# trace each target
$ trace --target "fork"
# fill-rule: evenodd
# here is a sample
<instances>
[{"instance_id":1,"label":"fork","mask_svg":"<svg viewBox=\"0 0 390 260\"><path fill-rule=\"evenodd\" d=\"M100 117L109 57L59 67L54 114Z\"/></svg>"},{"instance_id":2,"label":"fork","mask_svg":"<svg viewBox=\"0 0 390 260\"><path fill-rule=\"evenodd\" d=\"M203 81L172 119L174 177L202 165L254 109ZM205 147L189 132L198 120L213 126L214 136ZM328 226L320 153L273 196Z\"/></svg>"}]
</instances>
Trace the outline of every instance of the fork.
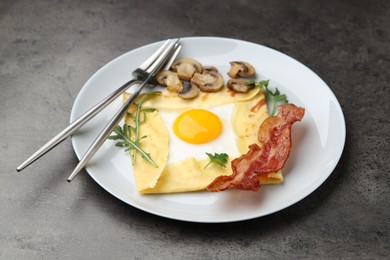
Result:
<instances>
[{"instance_id":1,"label":"fork","mask_svg":"<svg viewBox=\"0 0 390 260\"><path fill-rule=\"evenodd\" d=\"M37 160L67 138L73 134L97 114L106 107L129 88L131 86L137 84L143 84L136 92L138 96L142 89L155 75L161 68L165 69L169 69L169 68L180 51L181 47L178 43L179 39L176 39L173 43L171 39L168 39L159 49L148 58L136 69L132 73L135 78L127 82L120 87L76 119L68 126L40 148L19 166L15 169L19 172ZM153 82L148 85L152 85L156 82Z\"/></svg>"}]
</instances>

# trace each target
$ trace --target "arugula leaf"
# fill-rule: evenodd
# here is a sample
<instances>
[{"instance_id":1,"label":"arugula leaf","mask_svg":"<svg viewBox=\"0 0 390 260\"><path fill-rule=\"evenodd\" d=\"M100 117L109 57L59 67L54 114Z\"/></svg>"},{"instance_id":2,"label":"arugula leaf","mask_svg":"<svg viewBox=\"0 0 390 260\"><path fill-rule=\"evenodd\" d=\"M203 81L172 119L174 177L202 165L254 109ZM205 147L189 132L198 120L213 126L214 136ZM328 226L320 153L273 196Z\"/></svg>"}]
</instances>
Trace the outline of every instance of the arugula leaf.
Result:
<instances>
[{"instance_id":1,"label":"arugula leaf","mask_svg":"<svg viewBox=\"0 0 390 260\"><path fill-rule=\"evenodd\" d=\"M286 95L285 94L281 94L277 87L273 93L268 87L269 84L269 80L265 80L258 82L257 82L254 80L248 80L246 83L246 85L254 85L260 87L261 89L265 88L266 93L269 99L272 103L272 109L270 115L271 116L273 116L275 114L276 110L276 104L279 103L288 103L288 100Z\"/></svg>"},{"instance_id":2,"label":"arugula leaf","mask_svg":"<svg viewBox=\"0 0 390 260\"><path fill-rule=\"evenodd\" d=\"M248 85L252 85L256 84L256 81L254 80L249 80L244 84Z\"/></svg>"},{"instance_id":3,"label":"arugula leaf","mask_svg":"<svg viewBox=\"0 0 390 260\"><path fill-rule=\"evenodd\" d=\"M157 110L156 108L148 107L142 107L141 110L145 112L153 112ZM159 92L154 92L157 93L161 93Z\"/></svg>"},{"instance_id":4,"label":"arugula leaf","mask_svg":"<svg viewBox=\"0 0 390 260\"><path fill-rule=\"evenodd\" d=\"M219 153L214 153L214 155L210 153L206 153L210 160L209 163L203 168L206 169L211 163L215 163L221 166L226 168L226 164L228 160L228 155L225 153L217 154Z\"/></svg>"},{"instance_id":5,"label":"arugula leaf","mask_svg":"<svg viewBox=\"0 0 390 260\"><path fill-rule=\"evenodd\" d=\"M122 141L117 142L115 145L119 147L126 147L125 151L132 151L133 161L132 159L132 164L135 165L136 152L140 152L142 157L156 167L158 167L156 163L152 159L149 153L146 153L139 145L139 141L144 138L146 138L146 136L139 137L139 129L141 124L145 122L147 118L146 113L155 111L156 109L149 107L142 107L142 104L150 95L159 94L162 92L150 92L141 96L141 97L136 104L136 108L135 114L127 113L127 116L133 118L135 126L124 124L123 128L116 126L114 130L114 134L108 137L108 139L115 140L121 139ZM143 117L141 120L141 113L142 112Z\"/></svg>"},{"instance_id":6,"label":"arugula leaf","mask_svg":"<svg viewBox=\"0 0 390 260\"><path fill-rule=\"evenodd\" d=\"M140 152L143 158L145 159L157 168L158 168L158 166L152 159L149 153L147 153L137 144L131 140L131 129L129 125L125 124L124 124L122 129L118 124L115 128L113 132L117 135L112 135L107 138L111 140L116 140L121 139L122 141L116 143L115 145L119 147L128 147L124 150L126 151L133 150Z\"/></svg>"},{"instance_id":7,"label":"arugula leaf","mask_svg":"<svg viewBox=\"0 0 390 260\"><path fill-rule=\"evenodd\" d=\"M261 88L261 89L263 88L267 88L269 83L269 80L265 80L258 82L257 82L254 80L250 80L246 82L246 85L254 85Z\"/></svg>"},{"instance_id":8,"label":"arugula leaf","mask_svg":"<svg viewBox=\"0 0 390 260\"><path fill-rule=\"evenodd\" d=\"M284 94L280 94L280 93L277 87L274 92L270 91L268 88L266 89L268 96L269 96L272 103L273 103L272 108L271 115L272 117L275 113L276 109L276 104L279 103L288 103L287 96Z\"/></svg>"},{"instance_id":9,"label":"arugula leaf","mask_svg":"<svg viewBox=\"0 0 390 260\"><path fill-rule=\"evenodd\" d=\"M258 82L258 86L259 85L264 88L268 88L269 82L269 80L265 80Z\"/></svg>"}]
</instances>

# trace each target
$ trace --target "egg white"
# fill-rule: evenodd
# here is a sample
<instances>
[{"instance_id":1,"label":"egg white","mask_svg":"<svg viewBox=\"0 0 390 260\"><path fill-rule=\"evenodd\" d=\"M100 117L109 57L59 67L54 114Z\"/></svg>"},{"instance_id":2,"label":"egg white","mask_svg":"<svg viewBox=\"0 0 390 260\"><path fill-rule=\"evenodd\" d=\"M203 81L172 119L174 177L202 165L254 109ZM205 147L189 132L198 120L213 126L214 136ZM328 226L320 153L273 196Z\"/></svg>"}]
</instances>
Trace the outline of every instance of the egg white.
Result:
<instances>
[{"instance_id":1,"label":"egg white","mask_svg":"<svg viewBox=\"0 0 390 260\"><path fill-rule=\"evenodd\" d=\"M202 159L207 158L206 152L209 153L227 153L231 157L235 157L239 155L239 152L236 146L236 142L235 141L236 137L233 130L231 121L234 104L227 104L207 109L211 112L217 115L221 121L223 126L221 134L217 138L210 142L202 144L191 144L184 141L177 137L173 130L173 126L174 122L181 112L173 111L160 111L160 114L168 130L170 137L168 164L175 163L187 158L192 157L196 159Z\"/></svg>"}]
</instances>

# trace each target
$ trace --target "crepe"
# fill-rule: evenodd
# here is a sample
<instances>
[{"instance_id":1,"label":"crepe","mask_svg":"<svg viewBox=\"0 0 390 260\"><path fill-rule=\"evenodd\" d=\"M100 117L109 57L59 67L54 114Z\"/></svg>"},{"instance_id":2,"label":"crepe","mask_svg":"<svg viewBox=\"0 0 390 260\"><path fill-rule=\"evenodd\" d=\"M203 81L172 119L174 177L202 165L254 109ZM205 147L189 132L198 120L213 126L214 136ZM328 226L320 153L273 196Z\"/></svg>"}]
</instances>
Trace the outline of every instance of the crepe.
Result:
<instances>
[{"instance_id":1,"label":"crepe","mask_svg":"<svg viewBox=\"0 0 390 260\"><path fill-rule=\"evenodd\" d=\"M140 137L146 136L146 138L141 139L139 142L139 146L150 155L153 160L159 167L156 167L144 159L143 159L139 151L136 154L136 161L133 168L136 185L139 192L142 192L147 189L153 188L156 184L167 163L169 151L169 134L158 111L155 111L151 113L147 113L147 117L140 125L139 129ZM127 116L125 118L125 123L128 125L134 126L134 122L133 117ZM128 112L133 114L136 110L135 104L129 108Z\"/></svg>"},{"instance_id":2,"label":"crepe","mask_svg":"<svg viewBox=\"0 0 390 260\"><path fill-rule=\"evenodd\" d=\"M210 164L205 170L204 168L210 160L208 159L199 160L190 157L174 164L167 165L155 187L151 189L146 189L141 192L144 193L171 193L188 192L204 190L213 180L219 176L232 174L232 170L230 166L231 160L229 158L225 168L216 164ZM283 182L283 177L280 171L276 173L271 173L266 176L259 177L261 184L273 184Z\"/></svg>"},{"instance_id":3,"label":"crepe","mask_svg":"<svg viewBox=\"0 0 390 260\"><path fill-rule=\"evenodd\" d=\"M217 177L223 175L231 175L232 171L230 165L230 161L235 158L229 158L225 168L216 164L210 164L205 170L204 168L210 159L197 159L190 157L175 163L167 164L169 151L169 135L165 125L157 110L147 117L146 123L142 124L140 130L140 136L148 135L140 144L143 149L152 155L152 159L158 161L159 168L155 168L150 163L143 159L138 155L137 161L134 167L134 175L139 193L168 193L187 192L203 190ZM236 137L236 143L240 153L246 153L250 144L258 143L257 134L260 125L269 115L263 92L256 91L254 96L243 101L235 102L231 120ZM171 101L170 105L166 105L157 98L164 98L164 96L157 96L146 101L143 106L149 106L161 108L166 108L168 107L178 109L182 101ZM268 184L279 183L283 181L283 177L281 171L264 175L259 177L261 184ZM193 104L197 103L198 106L201 101L197 100ZM209 101L214 100L210 94ZM127 118L129 122L133 119ZM223 93L221 97L226 97ZM225 98L222 102L227 102Z\"/></svg>"},{"instance_id":4,"label":"crepe","mask_svg":"<svg viewBox=\"0 0 390 260\"><path fill-rule=\"evenodd\" d=\"M180 111L185 109L196 108L205 109L226 104L238 102L248 100L256 96L259 92L259 88L252 89L246 93L237 93L228 89L229 88L225 88L220 91L212 93L207 93L201 92L196 98L189 100L185 100L179 97L177 93L165 90L161 95L157 95L145 101L144 106L156 108L161 110L176 111Z\"/></svg>"}]
</instances>

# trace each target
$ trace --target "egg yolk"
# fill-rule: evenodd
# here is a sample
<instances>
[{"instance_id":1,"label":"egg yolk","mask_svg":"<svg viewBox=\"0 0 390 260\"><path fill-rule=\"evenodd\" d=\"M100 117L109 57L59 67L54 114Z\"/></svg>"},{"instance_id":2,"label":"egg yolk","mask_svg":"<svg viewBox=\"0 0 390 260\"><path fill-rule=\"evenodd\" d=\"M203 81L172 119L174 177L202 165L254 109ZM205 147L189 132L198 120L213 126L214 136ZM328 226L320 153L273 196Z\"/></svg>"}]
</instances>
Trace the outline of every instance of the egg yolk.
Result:
<instances>
[{"instance_id":1,"label":"egg yolk","mask_svg":"<svg viewBox=\"0 0 390 260\"><path fill-rule=\"evenodd\" d=\"M175 134L181 139L186 142L194 144L200 144L209 142L215 139L221 134L222 130L222 124L218 116L214 114L209 111L200 109L191 109L180 114L176 119L173 125L173 129Z\"/></svg>"}]
</instances>

